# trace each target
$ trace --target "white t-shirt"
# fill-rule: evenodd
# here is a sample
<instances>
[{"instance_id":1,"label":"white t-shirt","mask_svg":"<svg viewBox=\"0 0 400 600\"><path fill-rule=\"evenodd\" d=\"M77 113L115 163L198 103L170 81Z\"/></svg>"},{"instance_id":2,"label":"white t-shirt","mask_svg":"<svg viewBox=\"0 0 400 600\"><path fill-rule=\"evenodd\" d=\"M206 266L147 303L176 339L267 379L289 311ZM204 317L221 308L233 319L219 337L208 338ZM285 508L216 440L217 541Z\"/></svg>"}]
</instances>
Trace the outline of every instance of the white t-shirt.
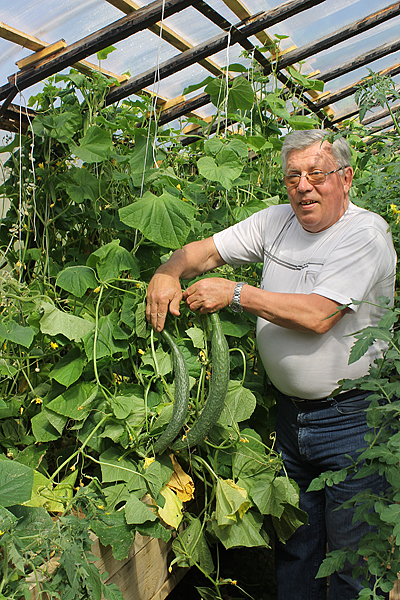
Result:
<instances>
[{"instance_id":1,"label":"white t-shirt","mask_svg":"<svg viewBox=\"0 0 400 600\"><path fill-rule=\"evenodd\" d=\"M360 208L350 202L347 211L333 226L319 233L311 233L304 230L295 217L289 204L270 207L213 236L216 247L224 261L232 265L238 265L250 262L264 262L260 288L272 292L318 294L341 304L350 304L351 309L324 335L288 329L257 318L257 341L263 364L272 382L282 393L302 398L317 399L325 397L338 387L337 382L345 378L357 378L366 374L374 360L380 355L384 344L378 341L355 363L348 365L349 352L355 340L352 334L369 325L376 325L384 311L368 303L379 303L378 297L383 296L393 299L396 264L396 255L388 225L379 215ZM351 304L352 300L367 301L359 305Z\"/></svg>"}]
</instances>

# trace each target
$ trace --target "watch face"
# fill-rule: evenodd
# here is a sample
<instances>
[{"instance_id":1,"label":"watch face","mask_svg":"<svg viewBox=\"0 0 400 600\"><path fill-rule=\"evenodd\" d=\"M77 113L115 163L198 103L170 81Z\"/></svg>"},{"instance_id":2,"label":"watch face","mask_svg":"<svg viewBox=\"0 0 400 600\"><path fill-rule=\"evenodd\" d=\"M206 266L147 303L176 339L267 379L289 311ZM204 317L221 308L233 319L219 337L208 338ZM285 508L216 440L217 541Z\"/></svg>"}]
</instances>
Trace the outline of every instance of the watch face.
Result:
<instances>
[{"instance_id":1,"label":"watch face","mask_svg":"<svg viewBox=\"0 0 400 600\"><path fill-rule=\"evenodd\" d=\"M231 304L231 308L233 312L238 313L242 312L243 309L240 303L238 302L232 302Z\"/></svg>"}]
</instances>

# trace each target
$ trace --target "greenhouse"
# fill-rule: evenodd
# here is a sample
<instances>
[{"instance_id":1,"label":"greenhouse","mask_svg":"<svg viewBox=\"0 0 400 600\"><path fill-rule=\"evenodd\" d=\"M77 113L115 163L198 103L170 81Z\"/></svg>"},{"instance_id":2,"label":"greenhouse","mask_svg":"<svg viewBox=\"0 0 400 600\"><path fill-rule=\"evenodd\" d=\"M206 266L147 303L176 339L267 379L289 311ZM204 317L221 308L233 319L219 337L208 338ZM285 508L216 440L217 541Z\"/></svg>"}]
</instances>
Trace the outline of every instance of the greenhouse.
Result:
<instances>
[{"instance_id":1,"label":"greenhouse","mask_svg":"<svg viewBox=\"0 0 400 600\"><path fill-rule=\"evenodd\" d=\"M397 262L400 246L400 3L386 0L159 0L147 4L130 0L3 1L0 13L0 259L0 600L179 600L184 597L212 600L400 599L400 352Z\"/></svg>"}]
</instances>

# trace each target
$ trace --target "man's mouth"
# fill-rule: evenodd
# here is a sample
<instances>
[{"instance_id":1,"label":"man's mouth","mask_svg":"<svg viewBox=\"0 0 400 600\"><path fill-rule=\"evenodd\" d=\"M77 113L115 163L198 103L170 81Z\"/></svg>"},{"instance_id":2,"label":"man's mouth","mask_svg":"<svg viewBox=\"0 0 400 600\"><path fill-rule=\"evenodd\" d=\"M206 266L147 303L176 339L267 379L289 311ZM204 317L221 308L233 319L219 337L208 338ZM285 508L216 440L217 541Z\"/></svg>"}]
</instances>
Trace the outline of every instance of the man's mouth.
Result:
<instances>
[{"instance_id":1,"label":"man's mouth","mask_svg":"<svg viewBox=\"0 0 400 600\"><path fill-rule=\"evenodd\" d=\"M305 206L310 205L315 203L317 201L311 200L307 201L305 200L300 202L300 205Z\"/></svg>"}]
</instances>

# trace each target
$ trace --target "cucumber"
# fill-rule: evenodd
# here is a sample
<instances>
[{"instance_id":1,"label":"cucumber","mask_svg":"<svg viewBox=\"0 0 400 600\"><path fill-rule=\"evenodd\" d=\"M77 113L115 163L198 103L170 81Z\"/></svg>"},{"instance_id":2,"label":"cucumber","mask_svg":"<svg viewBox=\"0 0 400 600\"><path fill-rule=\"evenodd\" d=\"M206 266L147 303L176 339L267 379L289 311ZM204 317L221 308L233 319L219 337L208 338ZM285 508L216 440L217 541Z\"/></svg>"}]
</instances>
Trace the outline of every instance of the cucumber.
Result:
<instances>
[{"instance_id":1,"label":"cucumber","mask_svg":"<svg viewBox=\"0 0 400 600\"><path fill-rule=\"evenodd\" d=\"M171 419L166 428L154 445L154 454L162 454L173 440L177 437L185 421L189 405L190 393L189 372L184 358L180 349L170 334L164 328L162 334L170 347L173 359L175 390L175 396L173 410Z\"/></svg>"},{"instance_id":2,"label":"cucumber","mask_svg":"<svg viewBox=\"0 0 400 600\"><path fill-rule=\"evenodd\" d=\"M224 334L222 328L218 313L213 313L209 316L213 326L211 346L212 354L212 369L210 390L205 405L196 422L188 432L185 439L174 445L174 449L179 450L186 448L190 448L203 441L211 429L217 422L222 412L228 388L230 371L229 352L229 348Z\"/></svg>"}]
</instances>

